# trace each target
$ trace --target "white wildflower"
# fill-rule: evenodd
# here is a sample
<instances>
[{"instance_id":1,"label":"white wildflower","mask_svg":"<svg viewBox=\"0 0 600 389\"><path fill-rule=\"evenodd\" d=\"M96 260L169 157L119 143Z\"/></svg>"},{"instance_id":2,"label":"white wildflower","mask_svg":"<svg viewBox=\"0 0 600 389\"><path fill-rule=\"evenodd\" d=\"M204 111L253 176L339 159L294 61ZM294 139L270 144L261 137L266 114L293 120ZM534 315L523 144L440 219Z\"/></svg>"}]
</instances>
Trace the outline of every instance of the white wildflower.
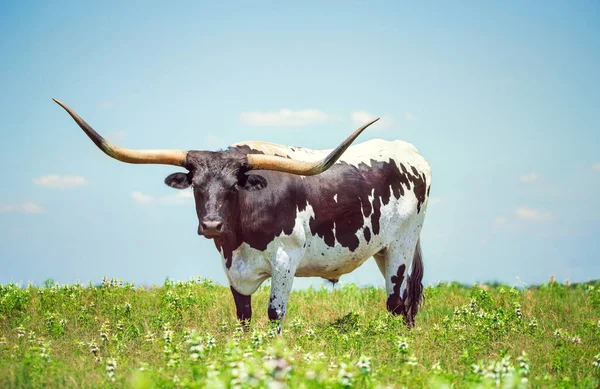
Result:
<instances>
[{"instance_id":1,"label":"white wildflower","mask_svg":"<svg viewBox=\"0 0 600 389\"><path fill-rule=\"evenodd\" d=\"M356 365L363 374L367 374L367 373L371 372L371 358L361 355L361 356L356 364Z\"/></svg>"},{"instance_id":2,"label":"white wildflower","mask_svg":"<svg viewBox=\"0 0 600 389\"><path fill-rule=\"evenodd\" d=\"M208 349L212 349L216 347L216 341L214 337L210 334L207 334L206 337L206 348Z\"/></svg>"},{"instance_id":3,"label":"white wildflower","mask_svg":"<svg viewBox=\"0 0 600 389\"><path fill-rule=\"evenodd\" d=\"M412 366L417 366L418 364L418 363L417 359L415 355L410 355L407 359L407 365Z\"/></svg>"},{"instance_id":4,"label":"white wildflower","mask_svg":"<svg viewBox=\"0 0 600 389\"><path fill-rule=\"evenodd\" d=\"M106 372L107 375L109 379L113 382L115 381L116 372L117 368L117 363L115 358L111 357L107 359Z\"/></svg>"},{"instance_id":5,"label":"white wildflower","mask_svg":"<svg viewBox=\"0 0 600 389\"><path fill-rule=\"evenodd\" d=\"M347 366L345 363L341 363L340 366L337 376L337 381L341 384L347 387L351 387L353 384L353 373L347 370Z\"/></svg>"},{"instance_id":6,"label":"white wildflower","mask_svg":"<svg viewBox=\"0 0 600 389\"><path fill-rule=\"evenodd\" d=\"M402 354L407 354L408 352L409 347L408 340L404 337L400 337L400 335L397 339L397 346L399 350Z\"/></svg>"}]
</instances>

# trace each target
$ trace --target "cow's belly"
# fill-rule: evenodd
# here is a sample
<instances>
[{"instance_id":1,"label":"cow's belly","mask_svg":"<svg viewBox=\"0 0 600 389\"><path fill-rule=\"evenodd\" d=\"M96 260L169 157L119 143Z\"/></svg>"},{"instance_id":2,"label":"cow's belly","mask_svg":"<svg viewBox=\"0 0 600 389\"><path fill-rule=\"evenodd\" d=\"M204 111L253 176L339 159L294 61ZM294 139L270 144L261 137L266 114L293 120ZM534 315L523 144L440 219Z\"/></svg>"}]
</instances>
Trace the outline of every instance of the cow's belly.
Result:
<instances>
[{"instance_id":1,"label":"cow's belly","mask_svg":"<svg viewBox=\"0 0 600 389\"><path fill-rule=\"evenodd\" d=\"M318 237L313 237L307 244L307 249L305 254L298 265L296 272L296 276L301 277L320 277L330 279L336 279L343 275L351 272L360 266L368 259L386 246L384 239L380 236L375 236L368 242L363 238L357 248L353 251L350 250L337 244L333 247L328 246L323 240Z\"/></svg>"},{"instance_id":2,"label":"cow's belly","mask_svg":"<svg viewBox=\"0 0 600 389\"><path fill-rule=\"evenodd\" d=\"M411 208L416 208L416 198L411 199L409 194L400 200L392 198L387 204L381 206L381 215L379 219L380 228L378 234L374 234L370 217L364 217L363 225L355 234L359 242L358 246L353 250L343 246L336 241L334 246L328 246L320 236L310 236L306 242L306 251L299 263L296 272L296 276L303 277L315 276L330 279L335 279L356 269L372 256L388 246L393 241L398 239L412 219ZM365 228L371 233L365 235ZM305 225L307 231L309 226Z\"/></svg>"},{"instance_id":3,"label":"cow's belly","mask_svg":"<svg viewBox=\"0 0 600 389\"><path fill-rule=\"evenodd\" d=\"M304 211L299 212L292 235L281 234L268 244L266 250L259 251L244 243L233 252L232 266L225 269L231 285L240 293L250 295L268 278L272 275L274 266L285 267L291 270L295 268L295 276L302 277L314 276L330 279L336 279L345 274L352 272L372 256L388 246L393 241L399 239L403 232L413 224L417 201L410 191L399 200L393 198L386 204L381 206L380 226L378 234L371 233L368 240L363 229L368 228L373 231L371 217L365 217L363 226L355 233L359 243L353 251L337 242L332 246L328 245L320 236L311 234L310 219L315 216L309 204ZM422 220L424 213L415 219Z\"/></svg>"}]
</instances>

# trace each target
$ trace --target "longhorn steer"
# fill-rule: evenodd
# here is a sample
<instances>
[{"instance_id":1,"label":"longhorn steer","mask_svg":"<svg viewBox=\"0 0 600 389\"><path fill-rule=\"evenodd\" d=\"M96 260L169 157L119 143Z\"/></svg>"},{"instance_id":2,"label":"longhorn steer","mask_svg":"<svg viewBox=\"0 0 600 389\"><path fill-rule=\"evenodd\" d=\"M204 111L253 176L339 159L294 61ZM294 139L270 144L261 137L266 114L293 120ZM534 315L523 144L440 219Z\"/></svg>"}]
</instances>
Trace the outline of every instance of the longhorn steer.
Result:
<instances>
[{"instance_id":1,"label":"longhorn steer","mask_svg":"<svg viewBox=\"0 0 600 389\"><path fill-rule=\"evenodd\" d=\"M268 315L271 320L283 320L294 277L315 276L336 281L341 275L349 273L373 256L386 281L387 309L394 314L403 315L407 325L412 327L422 295L423 268L419 238L425 216L431 181L431 168L413 145L402 141L373 140L349 147L356 137L377 119L366 124L352 134L334 150L313 150L260 142L243 142L232 145L226 151L134 150L120 148L107 142L70 108L55 99L71 116L96 145L111 158L130 163L168 164L184 167L189 171L171 174L165 180L166 185L179 189L193 187L199 225L198 234L213 240L220 254L236 305L238 320L251 320L251 296L266 279L271 277L271 294L268 306Z\"/></svg>"}]
</instances>

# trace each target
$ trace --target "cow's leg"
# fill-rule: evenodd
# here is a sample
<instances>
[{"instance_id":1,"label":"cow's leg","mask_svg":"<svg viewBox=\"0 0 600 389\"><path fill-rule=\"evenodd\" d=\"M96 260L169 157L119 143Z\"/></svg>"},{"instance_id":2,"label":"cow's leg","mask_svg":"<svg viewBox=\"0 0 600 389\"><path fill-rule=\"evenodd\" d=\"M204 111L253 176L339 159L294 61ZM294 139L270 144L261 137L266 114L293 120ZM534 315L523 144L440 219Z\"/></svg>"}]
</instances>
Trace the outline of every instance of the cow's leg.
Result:
<instances>
[{"instance_id":1,"label":"cow's leg","mask_svg":"<svg viewBox=\"0 0 600 389\"><path fill-rule=\"evenodd\" d=\"M296 259L283 249L279 249L273 265L271 277L271 292L268 307L268 315L270 320L278 324L278 332L281 333L283 321L285 316L287 304L292 289L296 268Z\"/></svg>"},{"instance_id":2,"label":"cow's leg","mask_svg":"<svg viewBox=\"0 0 600 389\"><path fill-rule=\"evenodd\" d=\"M414 236L406 236L399 240L395 241L384 251L375 258L379 266L384 264L387 296L386 306L388 310L395 315L403 315L405 322L408 327L414 326L414 319L420 302L422 297L422 286L421 282L423 273L423 268L420 247L418 241L418 234Z\"/></svg>"},{"instance_id":3,"label":"cow's leg","mask_svg":"<svg viewBox=\"0 0 600 389\"><path fill-rule=\"evenodd\" d=\"M238 292L231 286L230 286L234 299L236 307L236 311L238 320L242 322L242 324L246 327L248 326L251 320L252 313L251 300L251 295L243 295Z\"/></svg>"}]
</instances>

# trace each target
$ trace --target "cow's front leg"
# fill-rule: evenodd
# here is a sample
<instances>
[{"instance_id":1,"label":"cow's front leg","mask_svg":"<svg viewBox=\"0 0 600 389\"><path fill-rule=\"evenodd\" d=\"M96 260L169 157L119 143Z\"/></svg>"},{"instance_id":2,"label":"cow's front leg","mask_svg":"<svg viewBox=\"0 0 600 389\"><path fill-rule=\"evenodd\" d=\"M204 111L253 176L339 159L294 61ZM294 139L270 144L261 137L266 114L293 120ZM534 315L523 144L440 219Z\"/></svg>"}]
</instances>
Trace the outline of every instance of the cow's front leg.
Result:
<instances>
[{"instance_id":1,"label":"cow's front leg","mask_svg":"<svg viewBox=\"0 0 600 389\"><path fill-rule=\"evenodd\" d=\"M281 333L283 321L285 316L287 304L292 289L296 268L296 264L293 258L290 258L288 254L283 250L277 253L277 257L272 270L271 287L271 291L268 309L268 315L270 320L278 325L278 333Z\"/></svg>"},{"instance_id":2,"label":"cow's front leg","mask_svg":"<svg viewBox=\"0 0 600 389\"><path fill-rule=\"evenodd\" d=\"M230 286L235 302L236 307L236 311L238 320L242 322L242 324L246 327L248 326L251 320L252 313L251 300L251 295L243 295L238 292L231 286Z\"/></svg>"},{"instance_id":3,"label":"cow's front leg","mask_svg":"<svg viewBox=\"0 0 600 389\"><path fill-rule=\"evenodd\" d=\"M286 311L288 301L292 287L294 277L290 270L290 274L286 272L282 273L273 274L271 282L271 292L268 307L268 316L272 323L278 326L278 333L282 332L282 326Z\"/></svg>"}]
</instances>

